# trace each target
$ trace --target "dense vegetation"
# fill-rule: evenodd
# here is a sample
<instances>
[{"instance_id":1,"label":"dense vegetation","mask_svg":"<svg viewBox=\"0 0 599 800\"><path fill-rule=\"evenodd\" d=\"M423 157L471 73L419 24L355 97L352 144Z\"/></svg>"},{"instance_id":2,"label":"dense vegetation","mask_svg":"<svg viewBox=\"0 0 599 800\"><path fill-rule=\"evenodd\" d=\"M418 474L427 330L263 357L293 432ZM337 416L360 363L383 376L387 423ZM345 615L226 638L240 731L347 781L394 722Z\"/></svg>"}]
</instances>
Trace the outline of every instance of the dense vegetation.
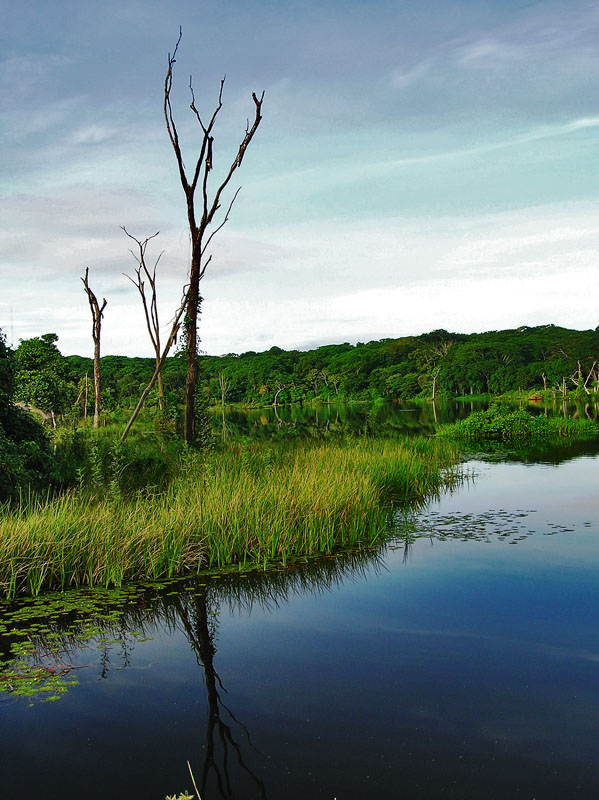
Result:
<instances>
[{"instance_id":1,"label":"dense vegetation","mask_svg":"<svg viewBox=\"0 0 599 800\"><path fill-rule=\"evenodd\" d=\"M574 419L570 417L546 417L542 415L533 416L521 408L516 409L494 404L487 409L471 413L468 417L453 424L444 426L441 432L442 437L465 440L471 442L504 442L526 445L547 439L558 440L591 439L597 437L598 431L596 423L589 419Z\"/></svg>"},{"instance_id":2,"label":"dense vegetation","mask_svg":"<svg viewBox=\"0 0 599 800\"><path fill-rule=\"evenodd\" d=\"M310 351L285 351L277 347L261 353L250 351L240 355L200 356L201 392L200 405L238 404L260 406L317 401L389 400L523 392L566 392L585 398L599 395L599 330L579 331L548 325L467 335L438 330L424 335L364 343L327 345ZM92 360L77 356L61 357L55 333L22 341L15 353L16 371L15 398L53 415L81 417L92 412ZM103 407L107 413L133 408L153 372L154 358L106 356L101 361ZM186 364L180 355L167 360L164 370L168 419L182 403ZM155 392L148 399L149 406L158 404Z\"/></svg>"},{"instance_id":3,"label":"dense vegetation","mask_svg":"<svg viewBox=\"0 0 599 800\"><path fill-rule=\"evenodd\" d=\"M5 506L0 515L0 593L11 596L18 592L36 593L45 586L114 585L136 578L159 579L211 567L235 565L245 568L285 562L292 557L331 553L341 548L375 543L385 535L390 501L396 496L421 498L453 479L454 473L446 470L458 461L458 449L445 442L420 439L407 442L361 438L318 445L226 447L209 457L190 449L182 451L168 486L131 493L123 492L120 476L124 464L118 462L107 484L92 474L77 492L67 492L52 499L24 501L19 508Z\"/></svg>"},{"instance_id":4,"label":"dense vegetation","mask_svg":"<svg viewBox=\"0 0 599 800\"><path fill-rule=\"evenodd\" d=\"M172 357L165 366L166 408L159 409L156 396L150 396L145 413L124 443L118 442L123 425L153 371L153 359L107 356L102 359L104 403L102 427L92 428L91 360L60 355L55 333L22 341L14 354L0 336L0 499L9 500L0 509L0 591L8 595L76 584L116 584L136 578L157 579L211 567L263 565L377 541L385 533L389 504L397 497L422 497L452 480L460 448L448 440L373 436L377 429L376 414L367 414L359 432L340 422L313 439L294 436L295 428L281 425L279 440L252 441L252 436L222 437L217 445L207 407L236 403L250 406L377 399L395 400L407 397L522 390L563 392L565 386L587 400L598 395L597 360L599 332L546 327L467 336L438 331L420 336L354 345L332 345L305 352L280 350L200 359L204 390L197 403L196 446L190 449L178 436L185 368L179 356ZM534 419L524 412L493 408L446 430L447 437L465 440L530 440L545 436L596 435L596 425L589 421ZM47 422L45 428L14 401L37 408Z\"/></svg>"},{"instance_id":5,"label":"dense vegetation","mask_svg":"<svg viewBox=\"0 0 599 800\"><path fill-rule=\"evenodd\" d=\"M14 354L6 345L5 339L0 331L0 499L14 494L27 486L35 488L47 487L54 479L54 465L47 436L40 424L21 408L14 403L15 383L15 363Z\"/></svg>"},{"instance_id":6,"label":"dense vegetation","mask_svg":"<svg viewBox=\"0 0 599 800\"><path fill-rule=\"evenodd\" d=\"M564 379L567 391L584 395L598 392L599 330L577 331L551 325L467 335L440 330L418 336L361 343L328 345L307 351L285 351L277 347L261 353L250 351L240 355L200 356L200 367L204 391L210 404L231 403L262 405L302 402L319 399L326 403L338 400L404 399L416 397L451 396L488 393L494 395L517 391L550 390L562 392ZM106 356L101 360L105 408L129 407L152 375L153 359ZM181 399L184 380L184 366L181 359L175 356L167 361L164 374L166 388L173 403ZM91 373L91 359L67 357L74 383Z\"/></svg>"}]
</instances>

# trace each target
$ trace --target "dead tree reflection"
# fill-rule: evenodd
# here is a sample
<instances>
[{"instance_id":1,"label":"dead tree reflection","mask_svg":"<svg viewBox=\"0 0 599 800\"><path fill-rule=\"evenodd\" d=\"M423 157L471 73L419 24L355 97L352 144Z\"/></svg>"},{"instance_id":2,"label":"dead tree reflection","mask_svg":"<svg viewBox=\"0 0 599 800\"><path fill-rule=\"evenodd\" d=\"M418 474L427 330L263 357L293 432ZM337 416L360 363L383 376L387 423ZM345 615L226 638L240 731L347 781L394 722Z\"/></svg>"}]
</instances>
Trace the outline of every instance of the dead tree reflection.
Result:
<instances>
[{"instance_id":1,"label":"dead tree reflection","mask_svg":"<svg viewBox=\"0 0 599 800\"><path fill-rule=\"evenodd\" d=\"M222 696L226 691L214 665L216 629L215 616L216 609L212 607L204 586L202 591L196 592L190 603L184 603L179 595L176 600L175 608L183 630L195 654L198 665L203 668L207 693L208 713L206 732L206 754L199 784L199 796L205 796L209 778L213 776L218 788L219 796L225 800L233 800L235 796L230 769L232 756L237 764L249 777L257 789L257 797L261 800L266 798L266 791L264 783L252 770L245 761L241 745L234 737L232 725L227 723L226 718L239 728L246 740L248 746L253 748L249 732L223 701Z\"/></svg>"}]
</instances>

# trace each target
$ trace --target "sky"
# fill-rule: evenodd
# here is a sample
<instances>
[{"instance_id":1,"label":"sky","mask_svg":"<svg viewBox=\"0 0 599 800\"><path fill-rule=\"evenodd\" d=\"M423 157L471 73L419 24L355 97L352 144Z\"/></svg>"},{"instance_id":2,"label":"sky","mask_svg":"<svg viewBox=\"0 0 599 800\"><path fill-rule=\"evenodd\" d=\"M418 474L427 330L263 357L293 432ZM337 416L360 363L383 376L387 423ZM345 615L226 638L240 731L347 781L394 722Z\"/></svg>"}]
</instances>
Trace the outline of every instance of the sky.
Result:
<instances>
[{"instance_id":1,"label":"sky","mask_svg":"<svg viewBox=\"0 0 599 800\"><path fill-rule=\"evenodd\" d=\"M121 225L140 239L161 232L147 248L151 261L164 251L158 267L159 308L165 331L178 305L188 272L189 248L185 200L162 113L165 71L181 27L183 34L175 65L172 99L186 164L194 164L200 139L197 122L189 108L191 74L198 109L208 118L216 105L220 79L226 75L222 108L215 131L213 188L232 162L254 108L250 93L264 91L263 119L222 208L242 186L228 221L211 243L212 258L202 282L201 348L209 354L313 347L417 334L440 328L463 333L552 323L582 330L599 326L599 168L599 4L585 0L394 0L22 0L0 0L0 193L0 325L13 347L22 339L55 331L62 354L92 355L91 316L81 279L88 267L91 288L107 301L102 330L102 354L153 355L136 289L127 279L136 265Z\"/></svg>"}]
</instances>

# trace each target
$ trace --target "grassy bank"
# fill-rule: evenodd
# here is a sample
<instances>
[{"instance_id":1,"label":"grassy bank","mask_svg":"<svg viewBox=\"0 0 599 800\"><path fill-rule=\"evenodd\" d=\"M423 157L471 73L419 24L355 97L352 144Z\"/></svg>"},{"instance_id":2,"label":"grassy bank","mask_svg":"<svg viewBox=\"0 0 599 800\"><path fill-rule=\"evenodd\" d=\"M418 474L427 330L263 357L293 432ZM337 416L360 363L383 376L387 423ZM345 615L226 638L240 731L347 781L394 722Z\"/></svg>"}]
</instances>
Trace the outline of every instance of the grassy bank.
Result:
<instances>
[{"instance_id":1,"label":"grassy bank","mask_svg":"<svg viewBox=\"0 0 599 800\"><path fill-rule=\"evenodd\" d=\"M437 490L456 476L449 468L458 462L458 448L449 442L414 439L403 441L358 439L316 446L274 447L270 445L231 447L205 457L190 451L180 456L175 476L163 491L122 494L117 481L112 481L105 492L82 488L45 501L33 500L3 509L0 518L0 590L6 597L21 593L37 594L42 588L81 585L117 585L132 579L159 579L209 568L246 567L286 561L290 557L330 552L343 547L375 542L385 534L390 501L395 497L420 497Z\"/></svg>"}]
</instances>

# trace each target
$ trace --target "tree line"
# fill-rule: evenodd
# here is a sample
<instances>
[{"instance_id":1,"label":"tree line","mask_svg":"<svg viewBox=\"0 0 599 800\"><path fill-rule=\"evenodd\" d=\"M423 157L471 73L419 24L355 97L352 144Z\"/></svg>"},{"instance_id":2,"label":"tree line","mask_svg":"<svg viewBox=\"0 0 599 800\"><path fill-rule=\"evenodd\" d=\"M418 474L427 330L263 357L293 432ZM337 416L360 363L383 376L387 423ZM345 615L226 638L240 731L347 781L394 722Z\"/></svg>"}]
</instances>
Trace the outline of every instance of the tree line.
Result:
<instances>
[{"instance_id":1,"label":"tree line","mask_svg":"<svg viewBox=\"0 0 599 800\"><path fill-rule=\"evenodd\" d=\"M197 360L201 403L214 406L234 404L260 406L319 401L325 403L354 401L430 399L468 395L549 392L599 398L599 329L580 331L549 325L472 334L457 334L442 330L414 336L352 344L332 344L305 351L273 347L266 351L218 356L198 355ZM81 418L93 415L93 359L60 354L55 333L22 341L15 352L15 399L44 411L52 421L69 414ZM155 358L104 356L100 361L103 407L106 413L133 408L155 369ZM187 354L183 351L164 361L162 398L156 387L147 399L149 406L173 415L186 403Z\"/></svg>"}]
</instances>

